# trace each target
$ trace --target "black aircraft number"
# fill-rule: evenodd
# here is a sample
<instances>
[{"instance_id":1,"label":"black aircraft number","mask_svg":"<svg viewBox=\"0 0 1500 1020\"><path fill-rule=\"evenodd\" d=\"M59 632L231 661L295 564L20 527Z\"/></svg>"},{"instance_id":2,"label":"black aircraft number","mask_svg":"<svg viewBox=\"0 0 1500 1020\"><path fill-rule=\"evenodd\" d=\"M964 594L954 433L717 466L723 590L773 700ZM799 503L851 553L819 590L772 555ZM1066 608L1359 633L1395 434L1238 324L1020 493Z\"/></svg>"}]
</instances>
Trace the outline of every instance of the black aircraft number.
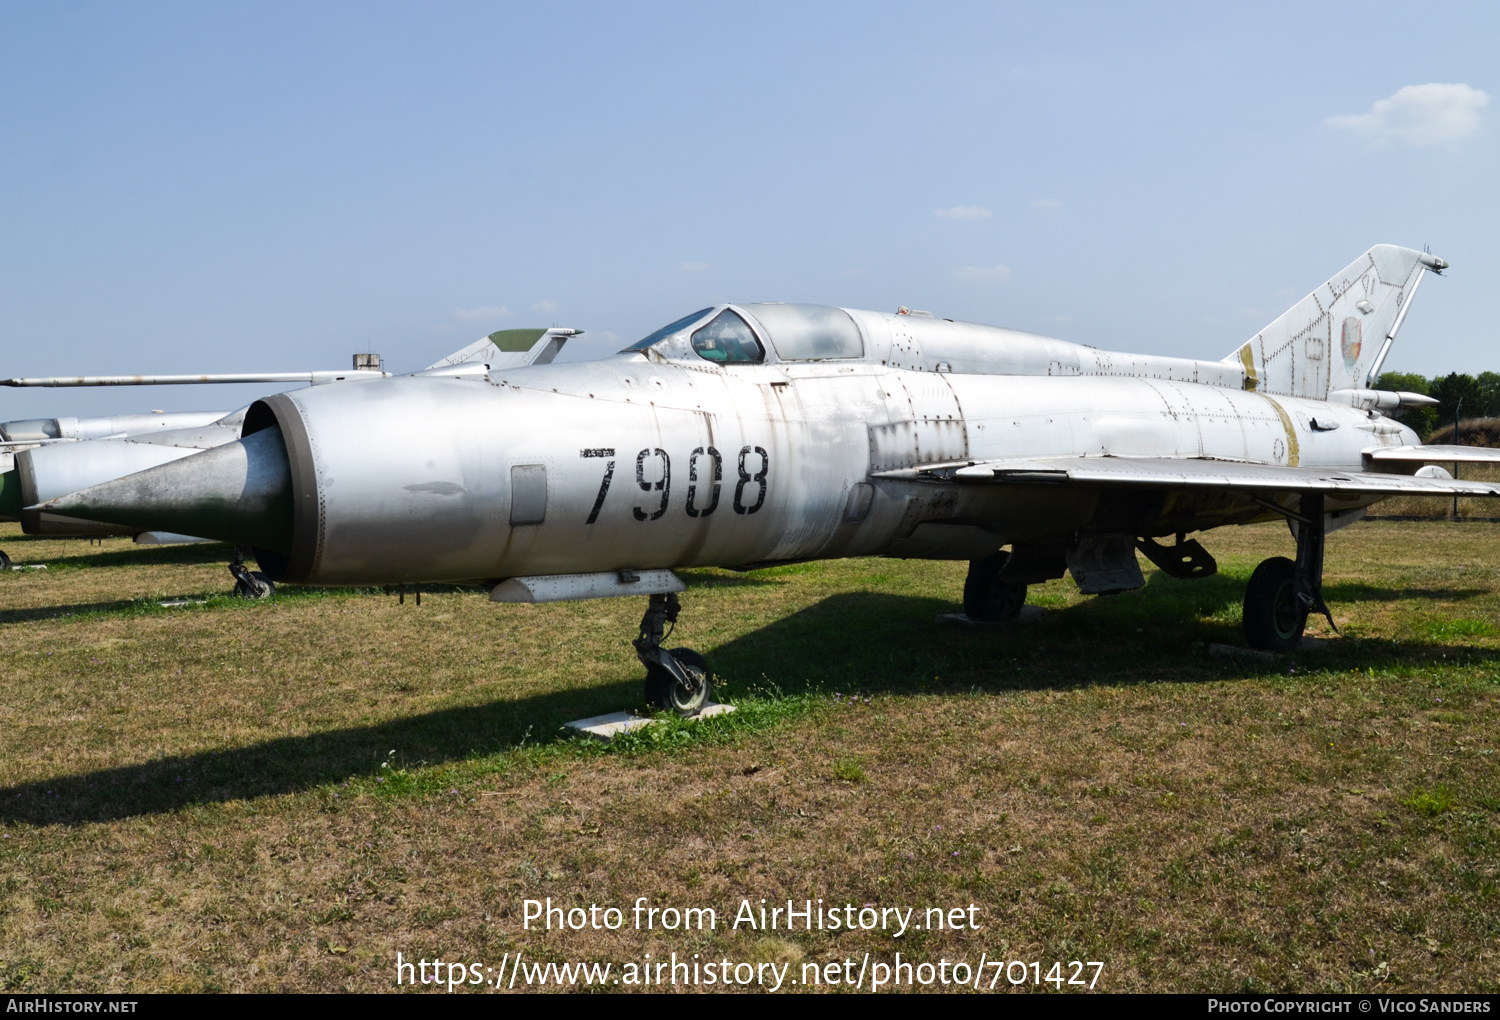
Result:
<instances>
[{"instance_id":1,"label":"black aircraft number","mask_svg":"<svg viewBox=\"0 0 1500 1020\"><path fill-rule=\"evenodd\" d=\"M689 484L686 501L686 514L691 517L709 516L716 510L719 500L722 476L722 455L712 446L696 448L690 457L689 468ZM707 506L700 509L696 504L699 497L699 483L710 483L710 493ZM700 475L700 464L706 458L711 461L711 474Z\"/></svg>"},{"instance_id":2,"label":"black aircraft number","mask_svg":"<svg viewBox=\"0 0 1500 1020\"><path fill-rule=\"evenodd\" d=\"M709 446L695 448L689 457L688 483L685 510L689 517L708 517L718 508L723 474L723 456L716 448ZM633 516L639 521L657 520L665 515L669 505L671 489L671 463L669 454L661 448L645 448L638 453L636 459L636 481L643 494L661 493L658 506L632 507ZM764 447L746 445L738 453L738 479L732 504L736 514L756 514L764 505L768 490L769 456ZM601 484L586 522L591 525L597 521L613 479L616 453L615 448L590 448L581 450L581 458L606 460ZM660 461L660 478L647 479L648 462ZM747 486L753 489L753 503L745 502Z\"/></svg>"}]
</instances>

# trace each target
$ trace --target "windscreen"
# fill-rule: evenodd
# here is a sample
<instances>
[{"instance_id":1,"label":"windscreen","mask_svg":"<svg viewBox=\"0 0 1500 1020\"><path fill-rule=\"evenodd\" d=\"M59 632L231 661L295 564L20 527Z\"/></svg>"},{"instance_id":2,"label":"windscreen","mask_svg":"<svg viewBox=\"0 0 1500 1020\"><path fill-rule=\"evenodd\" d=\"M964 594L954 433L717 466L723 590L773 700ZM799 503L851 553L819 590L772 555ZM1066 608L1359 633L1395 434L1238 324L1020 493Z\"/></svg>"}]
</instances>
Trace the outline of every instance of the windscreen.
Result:
<instances>
[{"instance_id":1,"label":"windscreen","mask_svg":"<svg viewBox=\"0 0 1500 1020\"><path fill-rule=\"evenodd\" d=\"M863 344L858 328L848 314L839 308L804 304L757 303L744 306L764 326L779 357L785 361L795 361L856 358L863 356Z\"/></svg>"},{"instance_id":2,"label":"windscreen","mask_svg":"<svg viewBox=\"0 0 1500 1020\"><path fill-rule=\"evenodd\" d=\"M625 350L643 350L692 324L712 311L711 307L700 310L664 326L631 345Z\"/></svg>"}]
</instances>

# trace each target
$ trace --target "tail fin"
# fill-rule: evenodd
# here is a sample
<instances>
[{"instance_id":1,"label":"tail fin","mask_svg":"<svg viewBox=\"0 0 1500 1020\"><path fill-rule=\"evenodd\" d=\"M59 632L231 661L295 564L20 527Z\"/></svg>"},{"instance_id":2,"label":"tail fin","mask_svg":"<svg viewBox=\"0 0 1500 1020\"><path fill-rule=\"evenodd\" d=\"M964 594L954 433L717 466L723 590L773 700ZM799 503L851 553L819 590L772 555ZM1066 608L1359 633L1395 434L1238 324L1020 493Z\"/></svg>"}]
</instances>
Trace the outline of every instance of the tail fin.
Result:
<instances>
[{"instance_id":1,"label":"tail fin","mask_svg":"<svg viewBox=\"0 0 1500 1020\"><path fill-rule=\"evenodd\" d=\"M1392 245L1375 246L1264 329L1224 361L1242 363L1247 373L1246 388L1278 394L1324 399L1333 390L1369 387L1410 305L1425 268L1440 273L1448 264L1432 255Z\"/></svg>"},{"instance_id":2,"label":"tail fin","mask_svg":"<svg viewBox=\"0 0 1500 1020\"><path fill-rule=\"evenodd\" d=\"M424 371L446 368L458 364L481 363L489 365L491 369L519 367L532 364L548 364L556 357L570 337L581 334L584 330L559 328L544 329L534 328L497 331L465 347L434 364Z\"/></svg>"}]
</instances>

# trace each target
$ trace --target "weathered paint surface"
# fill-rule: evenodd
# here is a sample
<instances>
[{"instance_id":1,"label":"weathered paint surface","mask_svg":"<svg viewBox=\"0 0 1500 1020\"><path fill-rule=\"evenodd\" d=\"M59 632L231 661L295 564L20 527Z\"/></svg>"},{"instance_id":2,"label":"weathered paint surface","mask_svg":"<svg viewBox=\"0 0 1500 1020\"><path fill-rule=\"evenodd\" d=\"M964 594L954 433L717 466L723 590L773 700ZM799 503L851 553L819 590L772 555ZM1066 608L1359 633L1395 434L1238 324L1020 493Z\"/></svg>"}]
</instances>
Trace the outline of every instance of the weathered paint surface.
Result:
<instances>
[{"instance_id":1,"label":"weathered paint surface","mask_svg":"<svg viewBox=\"0 0 1500 1020\"><path fill-rule=\"evenodd\" d=\"M1443 267L1442 261L1410 249L1384 245L1373 248L1269 325L1225 361L1239 365L1246 372L1247 389L1323 400L1334 390L1365 387L1385 337L1390 334L1422 271Z\"/></svg>"},{"instance_id":2,"label":"weathered paint surface","mask_svg":"<svg viewBox=\"0 0 1500 1020\"><path fill-rule=\"evenodd\" d=\"M409 379L356 388L308 390L290 395L313 440L321 529L308 580L325 583L503 577L702 565L741 565L832 556L875 554L971 557L1013 542L1069 543L1088 531L1163 534L1255 519L1266 512L1245 493L1128 493L1018 486L977 488L875 478L880 472L933 464L1057 456L1210 458L1270 465L1362 469L1362 450L1412 443L1414 436L1384 418L1378 434L1368 412L1295 395L1252 356L1212 361L1115 354L1025 333L921 317L848 310L864 337L864 357L834 361L779 363L769 341L762 364L721 364L698 357L684 332L602 362L495 371L485 380ZM511 467L538 464L545 473L546 513L537 524L511 525ZM1380 260L1370 255L1363 273L1337 283L1340 292L1375 296ZM1311 336L1328 337L1302 328L1297 334L1305 352ZM1327 356L1315 384L1328 386Z\"/></svg>"},{"instance_id":3,"label":"weathered paint surface","mask_svg":"<svg viewBox=\"0 0 1500 1020\"><path fill-rule=\"evenodd\" d=\"M597 362L498 368L457 377L430 374L298 391L253 406L247 432L279 425L286 439L296 517L286 579L327 584L510 578L715 565L734 566L849 555L978 558L1008 543L1102 550L1120 536L1158 536L1262 519L1282 477L1298 492L1311 468L1359 474L1371 449L1409 446L1417 437L1375 411L1318 399L1370 369L1371 337L1392 332L1414 273L1441 262L1405 249L1376 248L1223 362L1111 353L1026 333L910 315L810 308L806 322L855 322L862 351L831 360L784 361L750 305L712 307L646 347ZM1050 485L1047 472L970 485L957 469L1032 458L1120 466L1135 461L1163 484L1113 485L1107 470L1078 485ZM692 330L727 312L741 316L752 332L734 346L693 347ZM1173 463L1258 465L1254 472L1223 472L1209 484L1162 468ZM1329 512L1354 510L1379 498L1343 481L1328 489ZM187 492L192 458L154 470L173 477ZM786 324L798 305L761 312ZM759 343L762 361L729 361ZM1342 323L1362 315L1358 341Z\"/></svg>"}]
</instances>

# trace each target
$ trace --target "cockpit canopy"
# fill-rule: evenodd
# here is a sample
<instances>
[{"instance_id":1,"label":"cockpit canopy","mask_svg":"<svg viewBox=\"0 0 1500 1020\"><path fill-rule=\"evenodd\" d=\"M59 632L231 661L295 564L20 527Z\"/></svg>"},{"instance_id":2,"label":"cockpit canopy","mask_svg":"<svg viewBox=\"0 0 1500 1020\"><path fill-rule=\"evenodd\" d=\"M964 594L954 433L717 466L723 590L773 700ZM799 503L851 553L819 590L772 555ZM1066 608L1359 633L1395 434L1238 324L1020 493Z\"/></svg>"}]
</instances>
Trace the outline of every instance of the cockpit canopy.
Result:
<instances>
[{"instance_id":1,"label":"cockpit canopy","mask_svg":"<svg viewBox=\"0 0 1500 1020\"><path fill-rule=\"evenodd\" d=\"M860 330L847 312L835 307L801 304L753 303L741 306L724 305L701 310L658 329L625 350L640 351L660 345L664 349L687 346L699 357L716 364L759 363L766 357L763 341L768 339L779 361L814 361L861 358L865 352Z\"/></svg>"},{"instance_id":2,"label":"cockpit canopy","mask_svg":"<svg viewBox=\"0 0 1500 1020\"><path fill-rule=\"evenodd\" d=\"M694 350L701 358L718 363L758 363L764 360L764 350L744 318L731 309L726 308L706 324L692 333L691 343Z\"/></svg>"}]
</instances>

